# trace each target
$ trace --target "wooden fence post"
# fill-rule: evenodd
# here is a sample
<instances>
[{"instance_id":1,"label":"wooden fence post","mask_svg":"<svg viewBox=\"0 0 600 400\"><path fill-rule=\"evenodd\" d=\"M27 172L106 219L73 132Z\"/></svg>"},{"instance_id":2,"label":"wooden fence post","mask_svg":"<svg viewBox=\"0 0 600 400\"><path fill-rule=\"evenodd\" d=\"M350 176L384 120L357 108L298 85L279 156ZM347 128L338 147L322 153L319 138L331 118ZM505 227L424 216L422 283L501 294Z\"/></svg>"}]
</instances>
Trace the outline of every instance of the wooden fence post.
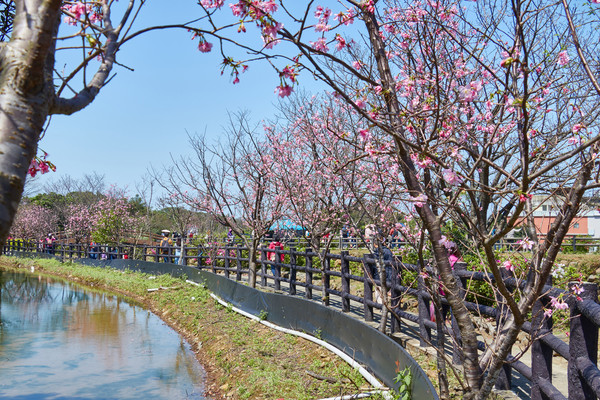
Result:
<instances>
[{"instance_id":1,"label":"wooden fence post","mask_svg":"<svg viewBox=\"0 0 600 400\"><path fill-rule=\"evenodd\" d=\"M323 249L323 255L322 259L324 260L324 265L321 266L323 276L322 301L325 306L329 306L330 304L329 292L330 286L330 264L331 260L329 256L328 256Z\"/></svg>"},{"instance_id":2,"label":"wooden fence post","mask_svg":"<svg viewBox=\"0 0 600 400\"><path fill-rule=\"evenodd\" d=\"M458 365L462 365L463 361L461 348L462 346L462 338L458 324L456 319L451 309L451 321L453 340L453 357L452 362ZM466 285L466 279L458 277L458 272L462 271L466 271L466 263L462 262L456 262L454 266L453 273L459 287L459 294L460 298L464 300L466 296L466 290L464 289Z\"/></svg>"},{"instance_id":3,"label":"wooden fence post","mask_svg":"<svg viewBox=\"0 0 600 400\"><path fill-rule=\"evenodd\" d=\"M306 299L312 299L312 282L313 274L312 270L313 266L313 262L312 249L308 247L305 250L305 263L306 285Z\"/></svg>"},{"instance_id":4,"label":"wooden fence post","mask_svg":"<svg viewBox=\"0 0 600 400\"><path fill-rule=\"evenodd\" d=\"M213 256L211 258L211 269L212 273L216 274L216 267L218 250L218 246L216 245L212 245L212 252Z\"/></svg>"},{"instance_id":5,"label":"wooden fence post","mask_svg":"<svg viewBox=\"0 0 600 400\"><path fill-rule=\"evenodd\" d=\"M363 307L364 317L365 321L373 321L373 306L369 304L373 301L373 276L371 266L373 262L373 254L364 254L363 259L364 290L363 301Z\"/></svg>"},{"instance_id":6,"label":"wooden fence post","mask_svg":"<svg viewBox=\"0 0 600 400\"><path fill-rule=\"evenodd\" d=\"M598 327L581 313L575 298L569 299L570 315L570 326L569 349L568 372L568 398L580 400L596 400L596 395L583 378L579 372L577 365L577 358L588 358L595 365L597 364L598 342ZM590 299L597 302L598 290L598 286L593 283L587 283L569 282L569 290L572 294L574 288L578 285L585 290L579 296L583 299Z\"/></svg>"},{"instance_id":7,"label":"wooden fence post","mask_svg":"<svg viewBox=\"0 0 600 400\"><path fill-rule=\"evenodd\" d=\"M281 290L281 275L282 277L281 268L281 257L280 253L281 249L279 248L275 248L274 251L274 258L272 262L274 262L274 282L275 290Z\"/></svg>"},{"instance_id":8,"label":"wooden fence post","mask_svg":"<svg viewBox=\"0 0 600 400\"><path fill-rule=\"evenodd\" d=\"M266 252L266 248L262 245L259 249L260 253L260 257L261 277L261 286L264 287L267 285L266 261L267 259Z\"/></svg>"},{"instance_id":9,"label":"wooden fence post","mask_svg":"<svg viewBox=\"0 0 600 400\"><path fill-rule=\"evenodd\" d=\"M296 295L297 293L296 288L297 266L297 259L296 248L291 247L290 250L290 284L289 282L290 288L290 295Z\"/></svg>"},{"instance_id":10,"label":"wooden fence post","mask_svg":"<svg viewBox=\"0 0 600 400\"><path fill-rule=\"evenodd\" d=\"M242 248L239 244L236 250L237 257L236 258L236 281L241 281L242 277L242 259L241 261L242 255Z\"/></svg>"},{"instance_id":11,"label":"wooden fence post","mask_svg":"<svg viewBox=\"0 0 600 400\"><path fill-rule=\"evenodd\" d=\"M204 248L201 243L198 243L197 250L197 258L196 256L197 262L197 267L200 269L202 269L203 265Z\"/></svg>"},{"instance_id":12,"label":"wooden fence post","mask_svg":"<svg viewBox=\"0 0 600 400\"><path fill-rule=\"evenodd\" d=\"M227 252L225 253L224 266L225 270L224 271L225 277L229 279L230 275L230 270L229 272L230 266L230 262L231 248L230 246L226 246L225 251Z\"/></svg>"},{"instance_id":13,"label":"wooden fence post","mask_svg":"<svg viewBox=\"0 0 600 400\"><path fill-rule=\"evenodd\" d=\"M431 328L427 328L424 322L427 320L431 320L430 307L430 301L426 288L422 272L426 269L422 266L419 266L419 274L417 279L418 297L419 330L420 344L421 347L427 347L431 341Z\"/></svg>"},{"instance_id":14,"label":"wooden fence post","mask_svg":"<svg viewBox=\"0 0 600 400\"><path fill-rule=\"evenodd\" d=\"M398 317L401 310L401 305L402 291L398 288L401 283L401 271L400 267L401 263L401 258L395 257L391 265L392 275L391 273L390 292L390 299L392 312L391 321L391 333L400 332L401 330L401 319Z\"/></svg>"},{"instance_id":15,"label":"wooden fence post","mask_svg":"<svg viewBox=\"0 0 600 400\"><path fill-rule=\"evenodd\" d=\"M341 287L342 297L341 302L342 308L342 312L350 312L350 299L347 297L350 293L350 279L349 277L350 273L349 262L347 258L349 253L347 250L341 251Z\"/></svg>"},{"instance_id":16,"label":"wooden fence post","mask_svg":"<svg viewBox=\"0 0 600 400\"><path fill-rule=\"evenodd\" d=\"M502 367L499 374L495 384L495 388L499 390L510 390L512 382L512 369L509 364L505 363ZM497 307L496 324L497 327L502 326L508 317L509 310L501 295L496 292L495 295ZM510 272L504 269L501 269L501 275L503 279L511 276Z\"/></svg>"},{"instance_id":17,"label":"wooden fence post","mask_svg":"<svg viewBox=\"0 0 600 400\"><path fill-rule=\"evenodd\" d=\"M531 395L531 400L547 400L551 399L540 389L539 382L540 378L552 383L552 360L553 352L552 348L543 342L540 338L543 334L542 331L552 332L553 320L551 316L547 317L544 314L545 309L551 306L548 298L542 298L535 302L532 309L532 329L531 336L532 340L531 351L531 368L532 372ZM553 284L551 276L548 281L549 286Z\"/></svg>"}]
</instances>

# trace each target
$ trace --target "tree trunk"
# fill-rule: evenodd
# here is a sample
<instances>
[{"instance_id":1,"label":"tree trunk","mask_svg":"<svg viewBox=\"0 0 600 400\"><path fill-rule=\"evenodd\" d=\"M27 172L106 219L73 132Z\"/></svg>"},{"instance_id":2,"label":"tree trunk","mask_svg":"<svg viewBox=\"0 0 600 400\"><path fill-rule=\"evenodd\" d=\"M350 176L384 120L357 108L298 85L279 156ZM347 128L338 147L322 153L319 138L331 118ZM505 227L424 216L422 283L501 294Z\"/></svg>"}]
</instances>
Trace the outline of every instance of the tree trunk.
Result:
<instances>
[{"instance_id":1,"label":"tree trunk","mask_svg":"<svg viewBox=\"0 0 600 400\"><path fill-rule=\"evenodd\" d=\"M249 263L249 270L248 283L250 287L255 288L256 286L257 272L256 274L257 268L257 258L258 250L260 243L260 239L253 238L249 244L249 257L248 255Z\"/></svg>"},{"instance_id":2,"label":"tree trunk","mask_svg":"<svg viewBox=\"0 0 600 400\"><path fill-rule=\"evenodd\" d=\"M475 328L469 312L459 294L459 287L452 273L445 249L440 243L442 236L440 221L434 214L428 203L416 208L425 229L429 234L429 240L433 248L434 258L440 270L441 279L448 290L447 297L458 324L463 340L464 370L467 383L470 392L465 394L465 398L472 398L481 386L482 378L482 372L479 365L479 361ZM383 41L379 33L379 26L374 14L365 13L365 19L373 54L377 63L377 68L381 77L381 85L384 89L386 105L390 121L390 126L401 127L401 123L398 118L401 112L399 101L395 94L395 82L390 69ZM408 190L411 196L415 197L425 194L417 176L414 165L407 150L399 137L405 135L401 128L394 137L399 163Z\"/></svg>"},{"instance_id":3,"label":"tree trunk","mask_svg":"<svg viewBox=\"0 0 600 400\"><path fill-rule=\"evenodd\" d=\"M10 42L4 43L0 51L0 243L4 243L14 219L22 194L26 176L31 161L37 150L37 144L49 111L54 93L52 81L52 73L54 65L54 39L58 30L61 0L25 0L16 2L16 10L12 36Z\"/></svg>"}]
</instances>

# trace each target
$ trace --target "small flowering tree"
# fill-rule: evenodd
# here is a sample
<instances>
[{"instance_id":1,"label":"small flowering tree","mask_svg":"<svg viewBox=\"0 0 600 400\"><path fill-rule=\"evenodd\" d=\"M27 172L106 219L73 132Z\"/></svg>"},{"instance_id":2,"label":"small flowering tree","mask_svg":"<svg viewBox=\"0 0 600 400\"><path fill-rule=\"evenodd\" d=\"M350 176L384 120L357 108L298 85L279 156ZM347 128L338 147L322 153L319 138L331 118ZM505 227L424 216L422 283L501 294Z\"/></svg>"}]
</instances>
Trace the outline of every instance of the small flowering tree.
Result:
<instances>
[{"instance_id":1,"label":"small flowering tree","mask_svg":"<svg viewBox=\"0 0 600 400\"><path fill-rule=\"evenodd\" d=\"M58 216L51 209L34 204L23 202L20 206L14 223L10 232L10 236L17 239L34 239L38 240L45 237L48 233L52 233L58 231Z\"/></svg>"},{"instance_id":2,"label":"small flowering tree","mask_svg":"<svg viewBox=\"0 0 600 400\"><path fill-rule=\"evenodd\" d=\"M351 185L361 186L357 181L361 176L356 170L358 163L352 162L357 156L357 150L340 136L330 132L343 132L347 135L355 135L352 117L356 119L356 115L334 99L328 102L316 98L308 99L297 97L291 104L280 106L284 120L268 129L266 142L272 149L274 163L272 168L273 178L277 180L279 189L277 194L284 202L286 215L309 232L308 241L312 250L318 254L321 268L325 268L325 256L329 251L334 236L348 219L348 212L358 201L355 193L348 189ZM322 300L328 304L328 296L324 295ZM324 283L326 276L323 272L322 277Z\"/></svg>"},{"instance_id":3,"label":"small flowering tree","mask_svg":"<svg viewBox=\"0 0 600 400\"><path fill-rule=\"evenodd\" d=\"M260 243L272 224L282 216L282 199L278 194L277 181L272 177L273 154L271 148L260 138L256 127L251 127L248 115L243 113L231 119L231 126L221 138L219 144L212 146L207 143L204 137L190 137L190 144L196 154L195 158L183 159L166 170L164 184L166 189L173 195L196 210L209 213L222 225L232 229L235 235L240 238L249 251L249 284L254 288L256 280L257 257Z\"/></svg>"},{"instance_id":4,"label":"small flowering tree","mask_svg":"<svg viewBox=\"0 0 600 400\"><path fill-rule=\"evenodd\" d=\"M90 239L96 221L97 215L91 212L90 206L79 204L72 204L67 207L67 216L65 228L67 235L75 240L75 243L86 243Z\"/></svg>"},{"instance_id":5,"label":"small flowering tree","mask_svg":"<svg viewBox=\"0 0 600 400\"><path fill-rule=\"evenodd\" d=\"M134 230L136 225L136 219L131 215L129 202L124 198L116 198L108 196L98 201L92 208L92 219L93 223L91 237L96 242L106 244L117 244L126 236L128 231Z\"/></svg>"}]
</instances>

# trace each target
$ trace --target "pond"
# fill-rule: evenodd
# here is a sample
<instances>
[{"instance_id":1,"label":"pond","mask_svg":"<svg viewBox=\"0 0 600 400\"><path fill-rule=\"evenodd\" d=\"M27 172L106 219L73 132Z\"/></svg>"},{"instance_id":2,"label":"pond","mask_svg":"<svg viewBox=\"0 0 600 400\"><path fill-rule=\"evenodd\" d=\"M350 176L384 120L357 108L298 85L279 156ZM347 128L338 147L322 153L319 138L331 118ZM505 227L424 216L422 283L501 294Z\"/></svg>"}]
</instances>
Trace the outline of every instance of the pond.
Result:
<instances>
[{"instance_id":1,"label":"pond","mask_svg":"<svg viewBox=\"0 0 600 400\"><path fill-rule=\"evenodd\" d=\"M197 361L188 343L155 315L114 295L91 291L67 282L57 281L31 274L0 272L0 387L0 399L139 399L143 398L164 399L203 399L205 373Z\"/></svg>"}]
</instances>

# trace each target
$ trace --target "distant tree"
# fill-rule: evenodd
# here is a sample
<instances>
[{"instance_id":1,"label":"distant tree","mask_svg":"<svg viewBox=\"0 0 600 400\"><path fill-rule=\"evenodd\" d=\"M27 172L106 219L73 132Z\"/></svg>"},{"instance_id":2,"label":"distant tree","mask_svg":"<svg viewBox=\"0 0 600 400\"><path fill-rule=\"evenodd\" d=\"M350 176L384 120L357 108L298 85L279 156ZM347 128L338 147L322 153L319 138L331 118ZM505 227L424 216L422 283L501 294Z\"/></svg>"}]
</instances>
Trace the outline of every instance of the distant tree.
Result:
<instances>
[{"instance_id":1,"label":"distant tree","mask_svg":"<svg viewBox=\"0 0 600 400\"><path fill-rule=\"evenodd\" d=\"M261 241L275 221L283 215L281 197L277 195L278 189L276 180L270 171L275 158L272 150L261 136L256 126L252 125L247 112L230 117L230 127L220 138L220 142L214 146L207 143L206 138L201 136L190 137L190 145L197 155L177 162L166 170L161 182L171 195L196 210L210 214L223 226L230 228L249 250L249 284L254 287L256 283L257 258Z\"/></svg>"},{"instance_id":2,"label":"distant tree","mask_svg":"<svg viewBox=\"0 0 600 400\"><path fill-rule=\"evenodd\" d=\"M90 206L79 203L67 205L67 214L65 226L65 231L67 238L74 239L76 243L85 243L89 241L92 235L98 216Z\"/></svg>"},{"instance_id":3,"label":"distant tree","mask_svg":"<svg viewBox=\"0 0 600 400\"><path fill-rule=\"evenodd\" d=\"M52 209L37 204L24 201L19 208L15 221L10 232L11 237L21 239L33 239L38 240L45 237L50 233L56 233L58 229L58 218Z\"/></svg>"},{"instance_id":4,"label":"distant tree","mask_svg":"<svg viewBox=\"0 0 600 400\"><path fill-rule=\"evenodd\" d=\"M132 214L130 205L126 198L116 198L107 196L102 199L92 206L91 210L93 224L91 235L92 239L96 242L106 244L119 244L124 237L129 236L135 231L136 225L136 220Z\"/></svg>"},{"instance_id":5,"label":"distant tree","mask_svg":"<svg viewBox=\"0 0 600 400\"><path fill-rule=\"evenodd\" d=\"M66 200L64 195L59 194L52 192L48 193L40 193L28 199L30 203L50 209L52 209L58 206L60 207L66 203Z\"/></svg>"},{"instance_id":6,"label":"distant tree","mask_svg":"<svg viewBox=\"0 0 600 400\"><path fill-rule=\"evenodd\" d=\"M178 233L179 235L184 236L194 227L198 227L201 220L201 215L196 211L188 209L190 208L184 202L177 200L178 196L164 196L157 201L158 205L162 207L160 211L166 215L170 223L169 226L171 230Z\"/></svg>"},{"instance_id":7,"label":"distant tree","mask_svg":"<svg viewBox=\"0 0 600 400\"><path fill-rule=\"evenodd\" d=\"M280 105L282 117L276 124L268 127L266 144L272 148L273 162L271 169L272 177L278 184L277 195L284 204L283 211L287 217L303 227L309 234L307 239L312 250L318 254L321 268L325 268L327 255L332 243L344 224L349 222L348 212L356 206L364 194L348 189L352 187L360 187L364 177L358 171L359 162L354 162L363 155L362 149L356 147L337 133L343 132L348 137L357 136L360 129L359 117L352 110L334 99L298 96L289 104ZM323 295L323 303L329 304L329 296ZM322 273L323 284L328 277Z\"/></svg>"}]
</instances>

